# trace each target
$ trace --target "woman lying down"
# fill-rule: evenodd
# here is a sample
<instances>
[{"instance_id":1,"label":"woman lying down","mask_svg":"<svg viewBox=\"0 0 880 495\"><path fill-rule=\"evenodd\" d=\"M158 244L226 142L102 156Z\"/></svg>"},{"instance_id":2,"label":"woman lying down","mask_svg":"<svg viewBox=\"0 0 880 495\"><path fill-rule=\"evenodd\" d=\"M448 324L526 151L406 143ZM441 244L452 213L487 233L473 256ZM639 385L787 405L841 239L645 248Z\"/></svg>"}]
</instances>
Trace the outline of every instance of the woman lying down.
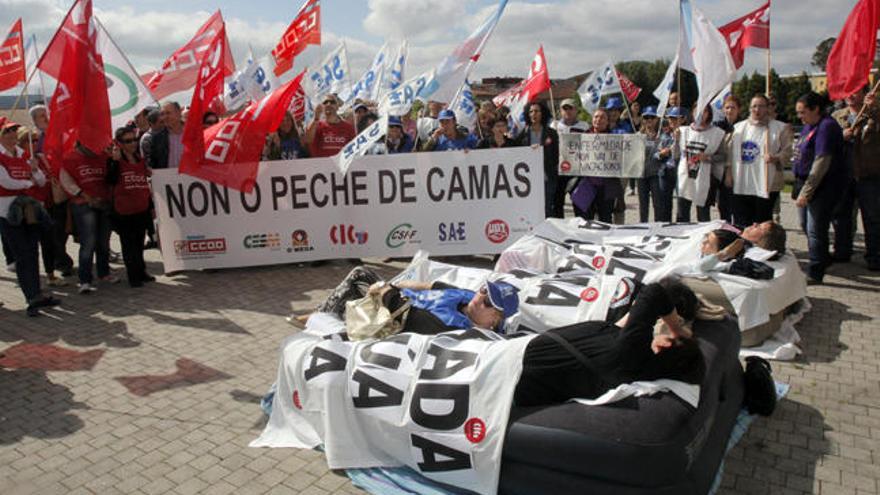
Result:
<instances>
[{"instance_id":1,"label":"woman lying down","mask_svg":"<svg viewBox=\"0 0 880 495\"><path fill-rule=\"evenodd\" d=\"M523 359L523 369L513 402L521 407L565 402L573 398L594 399L622 384L668 378L691 384L701 384L705 370L702 354L690 328L695 318L720 319L724 317L723 309L705 304L685 285L672 277L659 282L642 286L627 313L615 321L589 321L552 329L533 338L527 345ZM379 291L384 305L392 312L408 299L413 303L402 331L423 334L438 334L446 331L475 327L503 331L503 321L517 312L518 306L517 288L504 282L487 283L477 292L456 288L448 284L405 281L394 287L381 281L375 273L358 266L317 310L343 317L346 301L362 297L369 291ZM620 311L608 312L619 316Z\"/></svg>"}]
</instances>

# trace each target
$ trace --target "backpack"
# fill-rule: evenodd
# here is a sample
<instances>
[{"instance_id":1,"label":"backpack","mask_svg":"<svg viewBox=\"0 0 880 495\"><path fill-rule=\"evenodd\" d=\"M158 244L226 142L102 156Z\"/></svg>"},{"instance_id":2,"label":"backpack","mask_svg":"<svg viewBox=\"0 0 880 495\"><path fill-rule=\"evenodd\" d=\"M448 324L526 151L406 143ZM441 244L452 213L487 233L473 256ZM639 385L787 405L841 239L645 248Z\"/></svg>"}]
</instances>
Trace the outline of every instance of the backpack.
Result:
<instances>
[{"instance_id":1,"label":"backpack","mask_svg":"<svg viewBox=\"0 0 880 495\"><path fill-rule=\"evenodd\" d=\"M770 363L765 359L755 356L746 357L746 366L744 374L745 390L744 401L744 406L750 414L759 414L763 416L769 416L773 413L777 400L775 383L772 376Z\"/></svg>"}]
</instances>

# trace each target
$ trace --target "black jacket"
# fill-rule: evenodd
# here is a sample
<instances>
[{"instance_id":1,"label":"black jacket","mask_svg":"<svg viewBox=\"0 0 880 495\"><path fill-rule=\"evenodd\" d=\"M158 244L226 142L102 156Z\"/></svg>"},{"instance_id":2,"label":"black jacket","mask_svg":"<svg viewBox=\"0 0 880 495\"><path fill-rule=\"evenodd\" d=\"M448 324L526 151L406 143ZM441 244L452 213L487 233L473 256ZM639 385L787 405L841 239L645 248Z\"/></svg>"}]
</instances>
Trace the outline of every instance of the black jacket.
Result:
<instances>
[{"instance_id":1,"label":"black jacket","mask_svg":"<svg viewBox=\"0 0 880 495\"><path fill-rule=\"evenodd\" d=\"M542 129L541 136L541 143L532 143L530 128L527 127L515 140L516 144L520 146L529 146L533 144L542 144L544 153L544 170L548 177L554 177L558 176L559 149L559 137L557 131L545 125Z\"/></svg>"},{"instance_id":2,"label":"black jacket","mask_svg":"<svg viewBox=\"0 0 880 495\"><path fill-rule=\"evenodd\" d=\"M169 145L168 128L163 128L162 130L152 134L150 142L150 151L147 157L147 165L154 169L159 169L168 168Z\"/></svg>"}]
</instances>

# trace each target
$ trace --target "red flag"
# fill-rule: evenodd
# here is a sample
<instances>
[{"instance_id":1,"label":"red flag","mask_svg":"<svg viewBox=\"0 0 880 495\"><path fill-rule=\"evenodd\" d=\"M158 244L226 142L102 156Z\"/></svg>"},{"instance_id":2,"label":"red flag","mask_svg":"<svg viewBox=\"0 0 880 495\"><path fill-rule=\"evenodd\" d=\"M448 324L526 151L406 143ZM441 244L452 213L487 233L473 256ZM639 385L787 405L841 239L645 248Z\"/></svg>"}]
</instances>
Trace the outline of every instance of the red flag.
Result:
<instances>
[{"instance_id":1,"label":"red flag","mask_svg":"<svg viewBox=\"0 0 880 495\"><path fill-rule=\"evenodd\" d=\"M745 48L750 47L769 49L770 9L770 0L766 4L755 10L719 28L720 33L726 38L736 69L743 65Z\"/></svg>"},{"instance_id":2,"label":"red flag","mask_svg":"<svg viewBox=\"0 0 880 495\"><path fill-rule=\"evenodd\" d=\"M304 51L309 44L321 45L320 0L307 0L285 32L272 53L276 61L275 74L279 76L292 68L295 57Z\"/></svg>"},{"instance_id":3,"label":"red flag","mask_svg":"<svg viewBox=\"0 0 880 495\"><path fill-rule=\"evenodd\" d=\"M618 79L620 84L621 90L629 102L630 101L635 101L638 97L642 90L641 88L636 85L623 74L618 71L616 71Z\"/></svg>"},{"instance_id":4,"label":"red flag","mask_svg":"<svg viewBox=\"0 0 880 495\"><path fill-rule=\"evenodd\" d=\"M194 37L186 44L173 53L163 64L159 70L141 76L157 100L177 92L187 90L195 84L198 77L198 71L203 53L207 51L217 32L226 27L221 12L218 10L202 25ZM229 46L228 40L226 40L224 58L224 77L233 74L235 70L235 64Z\"/></svg>"},{"instance_id":5,"label":"red flag","mask_svg":"<svg viewBox=\"0 0 880 495\"><path fill-rule=\"evenodd\" d=\"M303 88L301 86L296 92L293 97L289 108L288 109L291 113L294 121L299 122L305 118L307 103L307 96Z\"/></svg>"},{"instance_id":6,"label":"red flag","mask_svg":"<svg viewBox=\"0 0 880 495\"><path fill-rule=\"evenodd\" d=\"M184 153L181 159L180 172L245 192L250 192L254 185L263 148L267 134L278 127L295 94L300 88L302 74L259 101L253 101L244 109L202 132L201 119L206 102L223 91L223 79L218 68L221 62L212 62L211 57L205 58L190 108L190 112L184 132ZM208 53L221 53L219 46Z\"/></svg>"},{"instance_id":7,"label":"red flag","mask_svg":"<svg viewBox=\"0 0 880 495\"><path fill-rule=\"evenodd\" d=\"M827 85L829 96L832 100L839 100L851 95L867 84L871 67L875 56L877 34L880 11L880 0L860 0L850 14L842 30L830 52L826 65Z\"/></svg>"},{"instance_id":8,"label":"red flag","mask_svg":"<svg viewBox=\"0 0 880 495\"><path fill-rule=\"evenodd\" d=\"M536 99L538 95L550 89L551 85L549 75L543 50L543 46L540 46L532 63L527 78L511 88L493 98L493 102L498 106L510 106L513 102L518 101L525 97L525 102L530 102Z\"/></svg>"},{"instance_id":9,"label":"red flag","mask_svg":"<svg viewBox=\"0 0 880 495\"><path fill-rule=\"evenodd\" d=\"M50 121L46 132L45 149L50 163L58 163L65 154L73 150L77 142L94 152L101 152L111 141L111 119L103 61L96 47L96 31L93 21L91 0L78 0L73 6L38 64L38 68L56 78L58 82L49 106Z\"/></svg>"},{"instance_id":10,"label":"red flag","mask_svg":"<svg viewBox=\"0 0 880 495\"><path fill-rule=\"evenodd\" d=\"M14 87L20 83L26 82L26 72L21 17L13 25L9 33L0 47L0 92Z\"/></svg>"}]
</instances>

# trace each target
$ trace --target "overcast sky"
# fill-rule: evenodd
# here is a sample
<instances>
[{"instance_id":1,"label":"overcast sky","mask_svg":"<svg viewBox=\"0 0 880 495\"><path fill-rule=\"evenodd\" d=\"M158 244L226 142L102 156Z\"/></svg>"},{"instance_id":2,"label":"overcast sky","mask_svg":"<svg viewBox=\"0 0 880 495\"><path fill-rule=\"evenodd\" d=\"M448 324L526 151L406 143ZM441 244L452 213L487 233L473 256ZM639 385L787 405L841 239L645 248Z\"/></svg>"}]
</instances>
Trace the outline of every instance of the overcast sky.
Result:
<instances>
[{"instance_id":1,"label":"overcast sky","mask_svg":"<svg viewBox=\"0 0 880 495\"><path fill-rule=\"evenodd\" d=\"M608 60L618 61L672 57L678 38L678 0L511 0L475 71L476 78L492 75L524 76L539 44L543 43L551 77L562 78L590 70ZM409 76L435 65L497 6L497 0L322 0L323 48L311 47L297 60L296 71L345 40L352 71L359 76L384 40L406 38L410 43ZM156 67L179 46L186 42L217 7L222 9L236 62L243 62L249 43L258 57L270 51L304 0L137 0L94 0L96 14L138 70L144 72ZM838 34L856 0L774 0L771 15L771 43L774 69L783 74L810 71L810 59L818 41ZM4 33L16 18L22 16L26 35L36 33L40 47L44 48L72 2L55 0L0 0L0 28ZM765 0L693 0L718 27L762 5ZM747 50L744 71L764 70L765 50Z\"/></svg>"}]
</instances>

